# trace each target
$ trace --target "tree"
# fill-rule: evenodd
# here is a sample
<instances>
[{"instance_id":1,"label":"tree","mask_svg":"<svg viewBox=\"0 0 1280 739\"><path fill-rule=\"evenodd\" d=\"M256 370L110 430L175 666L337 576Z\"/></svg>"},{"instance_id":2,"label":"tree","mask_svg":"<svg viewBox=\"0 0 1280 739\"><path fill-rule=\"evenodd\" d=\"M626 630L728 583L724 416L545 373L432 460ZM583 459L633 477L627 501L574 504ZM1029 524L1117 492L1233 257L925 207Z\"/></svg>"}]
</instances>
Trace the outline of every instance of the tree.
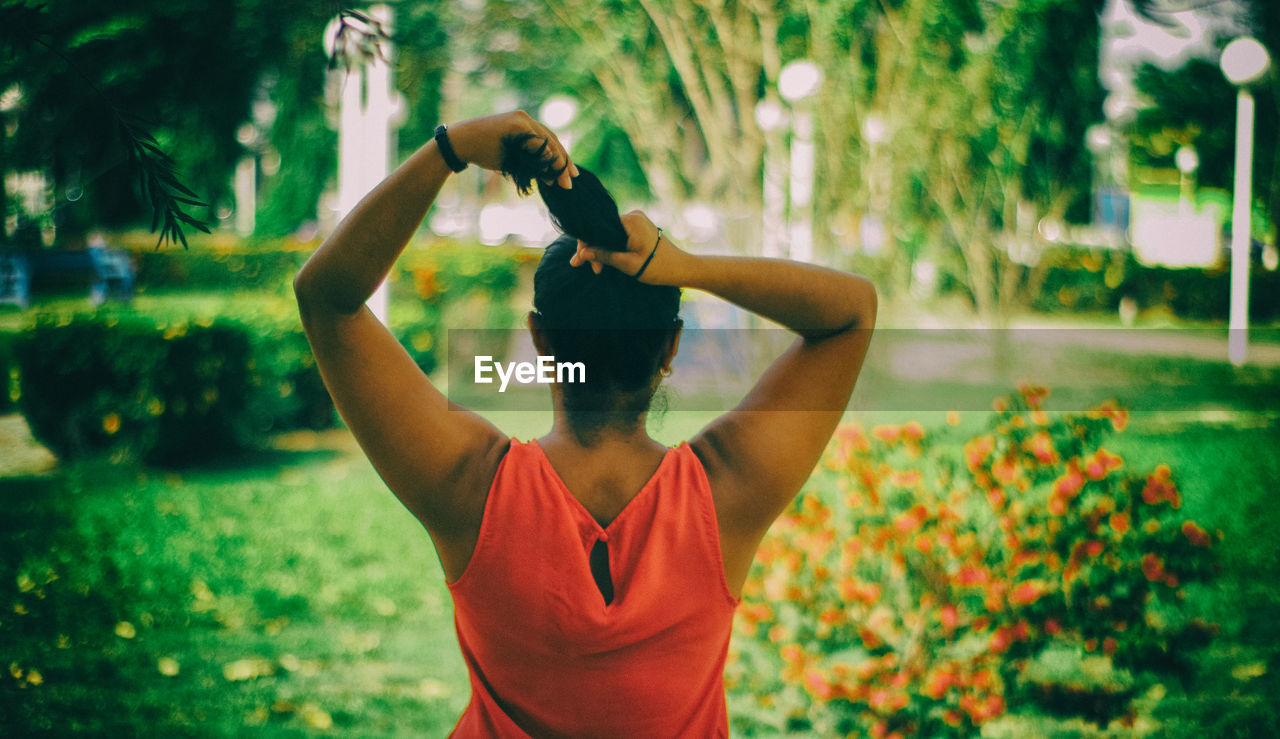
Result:
<instances>
[{"instance_id":1,"label":"tree","mask_svg":"<svg viewBox=\"0 0 1280 739\"><path fill-rule=\"evenodd\" d=\"M881 199L907 262L931 242L950 255L983 316L1006 315L1035 284L1018 258L1032 256L1037 223L1084 213L1090 169L1082 144L1085 128L1100 117L1101 92L1096 73L1101 0L1084 3L1050 0L992 3L975 0L868 2L825 0L780 5L752 0L646 0L636 3L549 0L545 5L561 25L548 30L542 2L506 0L502 24L519 29L522 56L552 49L565 61L543 71L626 131L657 198L670 202L709 201L733 210L760 211L764 136L753 118L757 102L774 97L783 62L806 56L822 66L826 81L816 103L818 235L830 233L830 225L857 220ZM883 146L867 147L861 132L869 119L881 120L887 133Z\"/></svg>"},{"instance_id":2,"label":"tree","mask_svg":"<svg viewBox=\"0 0 1280 739\"><path fill-rule=\"evenodd\" d=\"M276 196L268 207L277 223L310 219L332 164L332 135L325 124L322 32L335 15L350 21L363 16L343 3L252 0L213 4L187 0L124 0L109 4L48 0L38 4L7 2L0 6L0 91L12 90L17 100L9 122L15 133L4 142L3 161L6 169L41 170L52 183L56 203L53 215L62 239L74 242L90 224L111 227L133 225L149 206L164 227L161 235L183 239L182 226L213 220L201 206L229 203L230 171L246 151L235 134L250 117L253 101L270 96L281 109L274 129L276 142L292 160L271 188ZM345 24L339 28L355 35L361 32ZM360 59L339 59L339 64L359 63Z\"/></svg>"}]
</instances>

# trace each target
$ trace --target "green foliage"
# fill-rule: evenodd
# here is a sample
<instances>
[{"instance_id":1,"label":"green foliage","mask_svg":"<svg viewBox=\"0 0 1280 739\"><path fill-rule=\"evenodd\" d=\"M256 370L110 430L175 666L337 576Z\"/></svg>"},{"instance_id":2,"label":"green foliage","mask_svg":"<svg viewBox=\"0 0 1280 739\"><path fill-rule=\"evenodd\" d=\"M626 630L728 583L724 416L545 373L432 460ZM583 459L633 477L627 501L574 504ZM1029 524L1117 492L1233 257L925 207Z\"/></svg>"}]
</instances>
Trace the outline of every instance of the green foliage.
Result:
<instances>
[{"instance_id":1,"label":"green foliage","mask_svg":"<svg viewBox=\"0 0 1280 739\"><path fill-rule=\"evenodd\" d=\"M143 250L133 253L136 276L136 289L140 292L157 290L257 292L283 296L291 295L293 277L309 256L309 252L298 250L261 250L224 249L211 245L186 252Z\"/></svg>"},{"instance_id":2,"label":"green foliage","mask_svg":"<svg viewBox=\"0 0 1280 739\"><path fill-rule=\"evenodd\" d=\"M1132 297L1141 310L1165 305L1177 317L1193 320L1226 320L1230 301L1230 266L1207 268L1173 268L1141 264L1130 252L1061 247L1043 254L1044 273L1031 308L1054 313L1064 309L1082 311L1115 311L1123 297ZM1257 322L1280 321L1280 273L1255 267L1250 274L1250 320Z\"/></svg>"},{"instance_id":3,"label":"green foliage","mask_svg":"<svg viewBox=\"0 0 1280 739\"><path fill-rule=\"evenodd\" d=\"M0 332L0 415L11 412L15 406L20 392L18 379L20 375L14 351L14 346L16 338L15 334Z\"/></svg>"},{"instance_id":4,"label":"green foliage","mask_svg":"<svg viewBox=\"0 0 1280 739\"><path fill-rule=\"evenodd\" d=\"M809 728L823 735L966 736L1015 706L1092 721L1101 727L1132 713L1131 702L1159 677L1190 677L1190 650L1205 643L1217 628L1192 618L1184 603L1189 585L1208 582L1217 570L1213 546L1219 539L1181 512L1182 496L1166 465L1149 472L1129 471L1121 458L1101 445L1108 433L1125 429L1129 413L1109 403L1080 416L1039 411L1046 389L1026 386L1018 398L1000 400L989 431L970 438L955 456L945 433L929 433L917 422L871 429L849 426L838 431L821 470L761 546L737 621L747 638L729 676L738 688L761 697L752 713L761 724L782 728Z\"/></svg>"},{"instance_id":5,"label":"green foliage","mask_svg":"<svg viewBox=\"0 0 1280 739\"><path fill-rule=\"evenodd\" d=\"M303 424L323 426L331 424L332 413L325 411L327 400L300 332L285 334L260 331L230 319L202 323L162 322L136 315L120 317L88 317L42 320L18 339L17 353L22 379L21 408L36 438L64 459L106 454L114 460L143 460L170 463L189 462L261 443L266 433Z\"/></svg>"}]
</instances>

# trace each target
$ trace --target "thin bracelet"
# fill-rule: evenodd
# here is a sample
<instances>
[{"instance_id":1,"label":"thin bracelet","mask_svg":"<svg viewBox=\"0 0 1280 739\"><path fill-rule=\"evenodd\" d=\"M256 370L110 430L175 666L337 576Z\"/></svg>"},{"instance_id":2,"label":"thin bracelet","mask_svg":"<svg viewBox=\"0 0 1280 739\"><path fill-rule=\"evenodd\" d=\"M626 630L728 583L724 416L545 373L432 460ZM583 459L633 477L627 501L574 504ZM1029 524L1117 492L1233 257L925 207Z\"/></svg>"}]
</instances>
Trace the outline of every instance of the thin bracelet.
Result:
<instances>
[{"instance_id":1,"label":"thin bracelet","mask_svg":"<svg viewBox=\"0 0 1280 739\"><path fill-rule=\"evenodd\" d=\"M654 246L650 254L646 259L639 270L633 277L638 280L650 264L662 239L663 232L661 228L658 228L658 236Z\"/></svg>"}]
</instances>

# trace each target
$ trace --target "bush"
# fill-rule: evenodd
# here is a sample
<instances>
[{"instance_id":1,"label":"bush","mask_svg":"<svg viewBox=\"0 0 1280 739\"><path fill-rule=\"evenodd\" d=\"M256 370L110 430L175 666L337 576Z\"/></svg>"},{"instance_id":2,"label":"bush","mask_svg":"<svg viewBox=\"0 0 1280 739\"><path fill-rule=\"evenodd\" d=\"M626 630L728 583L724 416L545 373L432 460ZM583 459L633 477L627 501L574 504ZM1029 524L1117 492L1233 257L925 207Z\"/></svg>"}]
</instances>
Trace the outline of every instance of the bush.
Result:
<instances>
[{"instance_id":1,"label":"bush","mask_svg":"<svg viewBox=\"0 0 1280 739\"><path fill-rule=\"evenodd\" d=\"M321 422L323 414L314 386L319 381L300 335L266 335L239 322L226 319L204 323L160 323L133 314L122 317L43 320L19 339L16 349L22 377L21 408L36 438L62 458L77 458L104 452L116 460L143 460L170 463L192 461L261 443L266 433L299 424Z\"/></svg>"},{"instance_id":2,"label":"bush","mask_svg":"<svg viewBox=\"0 0 1280 739\"><path fill-rule=\"evenodd\" d=\"M1230 286L1230 264L1209 268L1175 268L1143 265L1130 252L1062 247L1047 252L1043 258L1046 262L1043 284L1033 299L1032 308L1048 312L1063 310L1115 311L1123 297L1131 297L1143 308L1165 305L1178 317L1195 320L1226 320L1229 306ZM1250 279L1250 316L1252 321L1265 322L1280 320L1280 271L1269 272L1254 265Z\"/></svg>"},{"instance_id":3,"label":"bush","mask_svg":"<svg viewBox=\"0 0 1280 739\"><path fill-rule=\"evenodd\" d=\"M0 333L0 414L6 414L14 411L20 392L19 379L20 375L14 351L15 334Z\"/></svg>"},{"instance_id":4,"label":"bush","mask_svg":"<svg viewBox=\"0 0 1280 739\"><path fill-rule=\"evenodd\" d=\"M763 541L738 614L738 661L729 668L729 684L760 698L739 716L771 728L815 730L822 735L920 736L971 735L983 724L1006 713L1009 702L1106 724L1133 713L1132 699L1149 687L1153 675L1187 671L1182 648L1205 641L1214 628L1190 618L1182 605L1188 585L1208 580L1214 570L1211 544L1220 537L1179 516L1181 498L1168 466L1143 474L1125 471L1123 460L1100 445L1105 433L1123 430L1128 414L1110 403L1083 415L1051 415L1038 409L1046 391L1026 387L1021 397L1000 400L992 430L966 441L960 459L917 423L877 427L868 434L857 426L840 428L813 483Z\"/></svg>"},{"instance_id":5,"label":"bush","mask_svg":"<svg viewBox=\"0 0 1280 739\"><path fill-rule=\"evenodd\" d=\"M136 289L141 292L158 289L165 290L219 291L226 290L263 292L280 295L289 294L293 277L309 256L308 251L254 251L208 248L185 250L141 250L133 254L136 273Z\"/></svg>"}]
</instances>

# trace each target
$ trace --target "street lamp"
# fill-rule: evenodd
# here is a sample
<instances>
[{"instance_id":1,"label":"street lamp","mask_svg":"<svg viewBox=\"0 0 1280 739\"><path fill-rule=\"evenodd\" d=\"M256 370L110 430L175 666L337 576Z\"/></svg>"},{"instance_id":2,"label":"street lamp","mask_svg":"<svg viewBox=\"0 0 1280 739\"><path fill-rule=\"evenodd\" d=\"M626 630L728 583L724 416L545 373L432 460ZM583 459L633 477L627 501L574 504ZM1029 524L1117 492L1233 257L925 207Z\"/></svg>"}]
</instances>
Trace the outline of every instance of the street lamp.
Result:
<instances>
[{"instance_id":1,"label":"street lamp","mask_svg":"<svg viewBox=\"0 0 1280 739\"><path fill-rule=\"evenodd\" d=\"M576 117L578 106L575 100L566 96L558 95L546 99L539 109L539 119L554 132L567 152L570 148L571 137L567 130Z\"/></svg>"},{"instance_id":2,"label":"street lamp","mask_svg":"<svg viewBox=\"0 0 1280 739\"><path fill-rule=\"evenodd\" d=\"M793 106L790 187L792 224L791 229L791 257L803 261L811 260L813 248L811 213L814 175L813 119L811 109L811 99L823 83L823 75L818 66L809 60L801 59L789 63L780 70L778 86L780 95Z\"/></svg>"},{"instance_id":3,"label":"street lamp","mask_svg":"<svg viewBox=\"0 0 1280 739\"><path fill-rule=\"evenodd\" d=\"M1248 86L1263 77L1269 66L1269 56L1263 45L1251 37L1241 37L1230 42L1223 51L1220 62L1221 69L1228 80L1238 88L1237 111L1235 176L1233 202L1231 253L1232 257L1228 355L1231 362L1237 366L1243 365L1247 354L1248 332L1248 298L1250 258L1254 100Z\"/></svg>"}]
</instances>

